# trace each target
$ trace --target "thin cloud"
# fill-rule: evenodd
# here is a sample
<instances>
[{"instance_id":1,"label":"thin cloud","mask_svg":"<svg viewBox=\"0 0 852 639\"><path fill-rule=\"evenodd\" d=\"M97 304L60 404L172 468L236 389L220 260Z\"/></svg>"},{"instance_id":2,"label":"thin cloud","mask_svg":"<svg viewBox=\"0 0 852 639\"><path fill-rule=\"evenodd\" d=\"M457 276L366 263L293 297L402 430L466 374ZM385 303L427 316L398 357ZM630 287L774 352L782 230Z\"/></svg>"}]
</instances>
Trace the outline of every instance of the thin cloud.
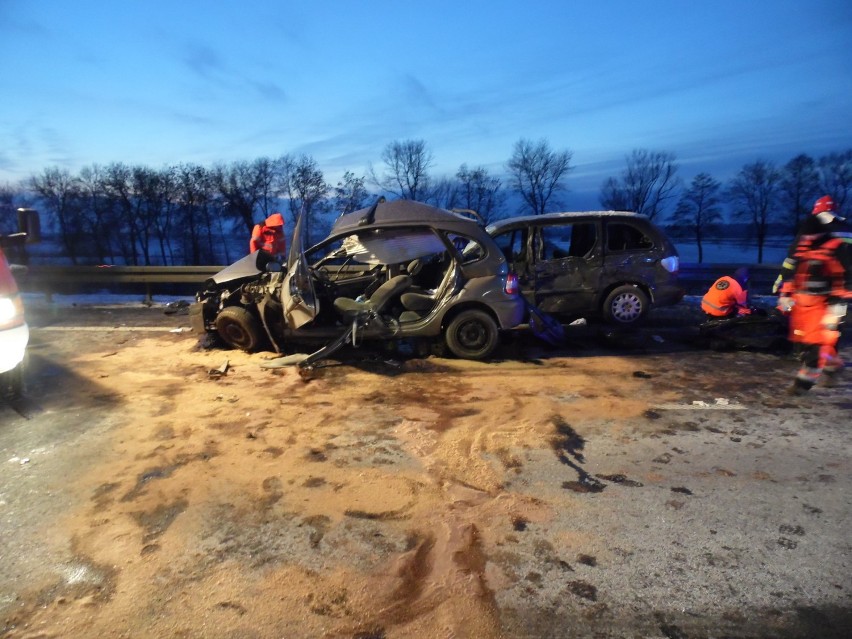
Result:
<instances>
[{"instance_id":1,"label":"thin cloud","mask_svg":"<svg viewBox=\"0 0 852 639\"><path fill-rule=\"evenodd\" d=\"M287 101L287 94L279 84L265 80L259 80L238 71L231 65L212 47L202 43L194 42L185 44L182 56L182 62L198 79L211 86L217 91L246 93L245 89L261 100L277 103L281 103Z\"/></svg>"}]
</instances>

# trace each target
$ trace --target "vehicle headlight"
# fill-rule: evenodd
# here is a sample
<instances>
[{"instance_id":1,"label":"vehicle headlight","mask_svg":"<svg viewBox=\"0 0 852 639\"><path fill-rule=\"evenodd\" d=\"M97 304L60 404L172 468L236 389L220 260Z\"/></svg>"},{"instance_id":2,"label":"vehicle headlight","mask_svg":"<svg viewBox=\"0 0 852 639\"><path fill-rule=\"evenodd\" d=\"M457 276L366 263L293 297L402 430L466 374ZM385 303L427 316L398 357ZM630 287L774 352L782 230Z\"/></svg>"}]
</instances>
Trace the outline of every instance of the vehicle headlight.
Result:
<instances>
[{"instance_id":1,"label":"vehicle headlight","mask_svg":"<svg viewBox=\"0 0 852 639\"><path fill-rule=\"evenodd\" d=\"M15 297L0 297L0 328L10 328L17 325L23 324L24 320L22 303L16 295Z\"/></svg>"}]
</instances>

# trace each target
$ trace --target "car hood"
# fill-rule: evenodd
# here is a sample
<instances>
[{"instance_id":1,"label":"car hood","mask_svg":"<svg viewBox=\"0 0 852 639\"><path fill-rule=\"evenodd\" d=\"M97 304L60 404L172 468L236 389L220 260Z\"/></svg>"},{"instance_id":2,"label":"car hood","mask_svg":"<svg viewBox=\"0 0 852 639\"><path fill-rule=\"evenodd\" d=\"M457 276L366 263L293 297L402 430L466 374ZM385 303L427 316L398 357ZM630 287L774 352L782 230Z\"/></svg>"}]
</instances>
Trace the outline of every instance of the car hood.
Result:
<instances>
[{"instance_id":1,"label":"car hood","mask_svg":"<svg viewBox=\"0 0 852 639\"><path fill-rule=\"evenodd\" d=\"M263 272L257 267L261 257L260 252L253 252L228 266L217 273L210 278L212 282L219 285L243 279L255 277Z\"/></svg>"}]
</instances>

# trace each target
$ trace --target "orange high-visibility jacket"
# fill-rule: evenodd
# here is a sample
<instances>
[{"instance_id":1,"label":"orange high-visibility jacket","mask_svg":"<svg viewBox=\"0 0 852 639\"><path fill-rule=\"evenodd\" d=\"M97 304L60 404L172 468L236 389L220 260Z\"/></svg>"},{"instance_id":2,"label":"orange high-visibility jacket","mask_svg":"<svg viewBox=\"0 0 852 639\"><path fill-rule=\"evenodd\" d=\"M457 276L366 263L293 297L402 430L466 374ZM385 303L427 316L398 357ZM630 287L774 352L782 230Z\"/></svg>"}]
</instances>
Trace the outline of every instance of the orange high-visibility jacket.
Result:
<instances>
[{"instance_id":1,"label":"orange high-visibility jacket","mask_svg":"<svg viewBox=\"0 0 852 639\"><path fill-rule=\"evenodd\" d=\"M250 253L261 249L277 255L284 255L286 252L286 242L284 234L284 223L283 216L279 213L274 213L265 220L264 224L256 224L253 229L250 241Z\"/></svg>"},{"instance_id":2,"label":"orange high-visibility jacket","mask_svg":"<svg viewBox=\"0 0 852 639\"><path fill-rule=\"evenodd\" d=\"M748 308L747 301L748 293L733 277L723 276L714 283L702 299L701 306L702 310L709 315L721 317L737 314L748 314Z\"/></svg>"},{"instance_id":3,"label":"orange high-visibility jacket","mask_svg":"<svg viewBox=\"0 0 852 639\"><path fill-rule=\"evenodd\" d=\"M805 221L784 262L782 272L783 284L780 291L784 295L800 294L809 295L823 295L835 300L852 300L852 228L841 218L836 218L829 223L822 223L814 216Z\"/></svg>"}]
</instances>

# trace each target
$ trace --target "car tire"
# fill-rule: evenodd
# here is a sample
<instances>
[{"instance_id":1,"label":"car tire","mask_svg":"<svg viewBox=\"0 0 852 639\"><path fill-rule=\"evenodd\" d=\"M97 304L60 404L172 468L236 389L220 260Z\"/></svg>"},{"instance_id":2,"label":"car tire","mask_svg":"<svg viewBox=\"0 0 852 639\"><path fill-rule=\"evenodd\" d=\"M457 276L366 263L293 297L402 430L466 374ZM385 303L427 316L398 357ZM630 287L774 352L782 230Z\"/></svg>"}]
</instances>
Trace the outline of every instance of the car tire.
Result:
<instances>
[{"instance_id":1,"label":"car tire","mask_svg":"<svg viewBox=\"0 0 852 639\"><path fill-rule=\"evenodd\" d=\"M218 335L223 342L231 347L249 352L257 348L262 339L261 328L257 319L247 309L237 306L230 306L223 309L216 318L215 324Z\"/></svg>"},{"instance_id":2,"label":"car tire","mask_svg":"<svg viewBox=\"0 0 852 639\"><path fill-rule=\"evenodd\" d=\"M646 293L639 286L627 285L615 287L605 299L602 310L604 319L609 323L622 326L638 324L647 314L650 302Z\"/></svg>"},{"instance_id":3,"label":"car tire","mask_svg":"<svg viewBox=\"0 0 852 639\"><path fill-rule=\"evenodd\" d=\"M486 312L480 310L470 309L462 312L452 319L445 331L445 342L451 353L460 358L475 360L485 359L494 351L498 344L499 338L498 327L494 319Z\"/></svg>"}]
</instances>

